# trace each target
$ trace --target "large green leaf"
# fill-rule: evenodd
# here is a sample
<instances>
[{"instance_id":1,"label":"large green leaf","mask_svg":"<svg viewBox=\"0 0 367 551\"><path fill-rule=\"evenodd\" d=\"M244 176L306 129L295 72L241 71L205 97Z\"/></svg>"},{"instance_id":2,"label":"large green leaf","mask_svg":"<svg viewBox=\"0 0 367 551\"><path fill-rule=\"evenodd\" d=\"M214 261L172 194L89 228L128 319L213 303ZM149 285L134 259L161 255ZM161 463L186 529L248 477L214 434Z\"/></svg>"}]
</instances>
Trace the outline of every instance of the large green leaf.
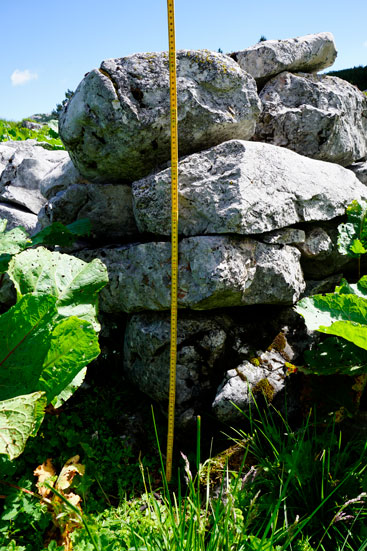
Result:
<instances>
[{"instance_id":1,"label":"large green leaf","mask_svg":"<svg viewBox=\"0 0 367 551\"><path fill-rule=\"evenodd\" d=\"M6 232L7 219L0 219L0 274L6 271L12 256L30 247L40 245L46 245L51 246L58 245L63 247L67 247L72 245L78 237L90 235L91 225L89 219L80 219L66 226L59 222L55 222L45 228L30 238L24 228L18 227Z\"/></svg>"},{"instance_id":2,"label":"large green leaf","mask_svg":"<svg viewBox=\"0 0 367 551\"><path fill-rule=\"evenodd\" d=\"M57 313L55 305L56 299L51 296L40 296L26 295L15 305L6 312L0 316L0 400L6 399L36 391L41 389L36 385L42 370L43 363L51 344L51 335L54 325L54 320Z\"/></svg>"},{"instance_id":3,"label":"large green leaf","mask_svg":"<svg viewBox=\"0 0 367 551\"><path fill-rule=\"evenodd\" d=\"M355 294L344 294L331 293L324 295L316 295L303 299L297 303L295 310L304 317L307 327L311 330L342 337L360 347L367 350L367 300Z\"/></svg>"},{"instance_id":4,"label":"large green leaf","mask_svg":"<svg viewBox=\"0 0 367 551\"><path fill-rule=\"evenodd\" d=\"M22 251L32 243L23 227L18 227L6 232L7 220L5 219L0 219L0 273L6 272L10 260L13 255Z\"/></svg>"},{"instance_id":5,"label":"large green leaf","mask_svg":"<svg viewBox=\"0 0 367 551\"><path fill-rule=\"evenodd\" d=\"M100 352L97 335L90 322L73 317L58 319L57 312L55 305L56 298L46 295L33 295L29 294L22 297L18 303L0 317L0 401L36 391L44 391L47 399L47 403L56 400L59 394L64 393L74 380L74 390L76 383L75 379L83 368L97 357Z\"/></svg>"},{"instance_id":6,"label":"large green leaf","mask_svg":"<svg viewBox=\"0 0 367 551\"><path fill-rule=\"evenodd\" d=\"M87 366L86 368L81 369L74 379L54 398L51 402L54 408L58 408L62 406L74 393L81 385L85 378L87 371Z\"/></svg>"},{"instance_id":7,"label":"large green leaf","mask_svg":"<svg viewBox=\"0 0 367 551\"><path fill-rule=\"evenodd\" d=\"M43 229L32 237L32 245L46 245L51 246L58 245L64 247L68 247L72 245L78 237L89 235L91 230L91 223L89 219L81 219L66 226L59 222L55 222Z\"/></svg>"},{"instance_id":8,"label":"large green leaf","mask_svg":"<svg viewBox=\"0 0 367 551\"><path fill-rule=\"evenodd\" d=\"M354 201L347 207L346 211L348 219L347 223L339 225L338 229L339 231L338 245L340 253L353 257L357 257L367 252L367 203L362 201L359 203L358 201Z\"/></svg>"},{"instance_id":9,"label":"large green leaf","mask_svg":"<svg viewBox=\"0 0 367 551\"><path fill-rule=\"evenodd\" d=\"M70 317L60 321L51 333L51 339L50 346L42 366L42 371L39 380L38 388L46 392L47 399L48 403L53 401L65 388L69 386L82 369L97 357L100 352L97 335L93 327L89 322L74 317Z\"/></svg>"},{"instance_id":10,"label":"large green leaf","mask_svg":"<svg viewBox=\"0 0 367 551\"><path fill-rule=\"evenodd\" d=\"M350 284L344 279L342 279L341 284L335 288L335 293L340 294L354 294L362 298L367 299L367 276L363 276L356 284Z\"/></svg>"},{"instance_id":11,"label":"large green leaf","mask_svg":"<svg viewBox=\"0 0 367 551\"><path fill-rule=\"evenodd\" d=\"M95 258L90 264L69 255L49 251L43 247L25 251L15 256L10 262L8 272L10 277L13 281L19 298L27 293L50 294L57 298L56 304L59 315L63 317L76 316L91 322L95 328L99 328L97 317L98 292L105 286L108 281L107 269L101 261Z\"/></svg>"},{"instance_id":12,"label":"large green leaf","mask_svg":"<svg viewBox=\"0 0 367 551\"><path fill-rule=\"evenodd\" d=\"M335 336L328 338L313 349L305 352L305 358L307 365L306 371L318 375L333 375L337 373L352 376L356 376L367 372L367 351L354 345L355 344Z\"/></svg>"},{"instance_id":13,"label":"large green leaf","mask_svg":"<svg viewBox=\"0 0 367 551\"><path fill-rule=\"evenodd\" d=\"M46 398L43 392L36 392L7 400L0 401L0 454L5 454L11 460L19 456L23 451L28 437L36 434L43 419L44 415L44 409L46 405Z\"/></svg>"}]
</instances>

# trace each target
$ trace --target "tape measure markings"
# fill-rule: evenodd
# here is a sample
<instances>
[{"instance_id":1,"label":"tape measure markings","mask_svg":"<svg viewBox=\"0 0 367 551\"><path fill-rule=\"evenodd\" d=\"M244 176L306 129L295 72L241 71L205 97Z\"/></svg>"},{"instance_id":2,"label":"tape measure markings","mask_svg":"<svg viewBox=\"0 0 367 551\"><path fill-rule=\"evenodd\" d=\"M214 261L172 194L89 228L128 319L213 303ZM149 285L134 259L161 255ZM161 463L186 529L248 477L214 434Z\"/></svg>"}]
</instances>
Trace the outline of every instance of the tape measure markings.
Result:
<instances>
[{"instance_id":1,"label":"tape measure markings","mask_svg":"<svg viewBox=\"0 0 367 551\"><path fill-rule=\"evenodd\" d=\"M176 70L175 28L174 19L174 0L167 0L168 22L169 54L170 98L170 118L171 140L171 315L170 338L170 363L168 421L167 442L166 465L166 476L167 482L170 482L172 474L172 465L174 430L175 402L176 386L177 342L177 300L178 278L178 144L177 121L177 93Z\"/></svg>"}]
</instances>

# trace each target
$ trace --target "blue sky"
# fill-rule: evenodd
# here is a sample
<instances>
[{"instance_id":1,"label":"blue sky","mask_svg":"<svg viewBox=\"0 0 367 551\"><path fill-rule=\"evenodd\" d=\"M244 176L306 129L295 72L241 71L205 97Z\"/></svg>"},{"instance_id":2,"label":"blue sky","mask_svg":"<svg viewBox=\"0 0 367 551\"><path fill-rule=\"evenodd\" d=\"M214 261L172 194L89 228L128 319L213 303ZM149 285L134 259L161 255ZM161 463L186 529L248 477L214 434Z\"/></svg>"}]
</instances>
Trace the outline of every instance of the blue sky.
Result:
<instances>
[{"instance_id":1,"label":"blue sky","mask_svg":"<svg viewBox=\"0 0 367 551\"><path fill-rule=\"evenodd\" d=\"M56 2L49 0L0 0L1 44L0 71L0 118L15 120L41 112L49 112L62 100L67 89L74 90L86 72L100 65L103 59L125 56L137 52L167 50L167 33L166 0L63 0ZM205 48L227 52L244 49L256 43L263 34L269 39L279 39L326 31L334 33L338 56L333 66L335 70L367 64L367 0L297 0L175 0L177 48Z\"/></svg>"}]
</instances>

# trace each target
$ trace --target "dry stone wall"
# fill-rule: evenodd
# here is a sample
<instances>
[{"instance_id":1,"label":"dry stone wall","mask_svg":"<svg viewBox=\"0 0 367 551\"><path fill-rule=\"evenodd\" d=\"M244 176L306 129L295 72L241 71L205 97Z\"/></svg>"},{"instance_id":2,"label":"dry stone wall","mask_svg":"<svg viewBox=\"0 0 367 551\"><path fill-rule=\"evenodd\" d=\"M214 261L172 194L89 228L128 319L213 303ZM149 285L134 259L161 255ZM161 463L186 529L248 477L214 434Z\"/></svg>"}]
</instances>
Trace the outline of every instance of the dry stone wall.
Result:
<instances>
[{"instance_id":1,"label":"dry stone wall","mask_svg":"<svg viewBox=\"0 0 367 551\"><path fill-rule=\"evenodd\" d=\"M182 51L178 53L179 193L179 253L177 407L177 427L189 428L198 413L210 412L221 421L231 423L238 414L231 401L245 408L258 393L280 405L289 392L288 364L299 359L310 338L291 306L306 293L331 290L349 263L337 250L337 227L350 201L367 199L366 176L367 142L367 98L354 87L339 79L314 74L334 62L336 52L332 34L322 33L285 41L267 41L231 56L205 51ZM124 372L131 381L166 410L168 395L170 276L170 172L168 60L166 53L150 53L109 60L86 75L60 117L60 133L68 152L58 156L48 170L34 178L30 168L28 178L33 200L18 198L19 178L11 173L13 152L34 159L35 143L26 153L13 144L0 147L0 201L7 201L0 212L19 205L37 213L40 227L57 220L66 224L87 216L93 225L90 242L73 253L87 260L98 257L109 267L110 284L101 292L100 307L104 320L116 315L125 315ZM293 391L287 402L297 401Z\"/></svg>"}]
</instances>

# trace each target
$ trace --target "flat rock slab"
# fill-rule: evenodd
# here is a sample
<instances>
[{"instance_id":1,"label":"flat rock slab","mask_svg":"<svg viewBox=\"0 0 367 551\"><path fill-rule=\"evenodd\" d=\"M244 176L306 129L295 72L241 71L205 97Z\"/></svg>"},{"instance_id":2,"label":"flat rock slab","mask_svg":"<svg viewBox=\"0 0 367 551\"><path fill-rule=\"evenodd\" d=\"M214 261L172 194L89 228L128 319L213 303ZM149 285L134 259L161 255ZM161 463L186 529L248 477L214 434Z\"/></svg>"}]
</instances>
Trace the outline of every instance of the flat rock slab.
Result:
<instances>
[{"instance_id":1,"label":"flat rock slab","mask_svg":"<svg viewBox=\"0 0 367 551\"><path fill-rule=\"evenodd\" d=\"M262 41L251 47L241 51L236 52L230 55L239 63L241 68L253 76L256 80L258 84L263 85L267 80L283 71L300 72L316 72L332 65L336 59L337 53L335 46L333 35L329 32L322 32L324 33L312 34L299 37L281 40L270 40Z\"/></svg>"},{"instance_id":2,"label":"flat rock slab","mask_svg":"<svg viewBox=\"0 0 367 551\"><path fill-rule=\"evenodd\" d=\"M228 335L234 321L224 315L211 316L198 313L181 313L178 319L177 338L176 392L175 425L180 428L187 428L195 423L197 414L201 414L206 405L209 410L214 389L217 385L230 341ZM134 314L127 323L124 342L124 372L133 383L144 393L164 407L164 413L168 412L167 407L169 387L170 323L170 316L168 312L160 313L151 313Z\"/></svg>"},{"instance_id":3,"label":"flat rock slab","mask_svg":"<svg viewBox=\"0 0 367 551\"><path fill-rule=\"evenodd\" d=\"M39 214L38 218L42 228L53 222L60 222L66 225L83 218L88 218L91 223L91 236L106 244L115 242L137 234L138 232L133 212L131 187L125 184L102 184L79 183L71 185L51 198Z\"/></svg>"},{"instance_id":4,"label":"flat rock slab","mask_svg":"<svg viewBox=\"0 0 367 551\"><path fill-rule=\"evenodd\" d=\"M200 236L183 239L179 245L179 264L178 307L200 310L255 304L293 304L305 288L305 284L299 262L300 253L295 247L263 244L251 239L219 236ZM109 274L109 284L101 293L100 307L103 312L133 312L145 310L165 310L170 308L171 246L170 242L152 242L125 247L98 249L78 252L78 256L86 260L98 257L106 264Z\"/></svg>"},{"instance_id":5,"label":"flat rock slab","mask_svg":"<svg viewBox=\"0 0 367 551\"><path fill-rule=\"evenodd\" d=\"M346 206L353 200L367 197L367 188L359 182L352 172L335 164L313 160L283 148L262 143L233 140L185 158L179 164L179 233L183 235L221 234L231 233L249 235L272 231L301 222L327 220L344 214ZM135 217L140 231L170 236L170 193L171 175L168 169L133 183L132 187Z\"/></svg>"},{"instance_id":6,"label":"flat rock slab","mask_svg":"<svg viewBox=\"0 0 367 551\"><path fill-rule=\"evenodd\" d=\"M354 86L340 78L322 75L293 74L289 72L284 72L273 78L265 85L260 94L263 110L256 129L255 140L266 142L287 148L312 158L336 163L346 166L366 158L367 154L367 96Z\"/></svg>"},{"instance_id":7,"label":"flat rock slab","mask_svg":"<svg viewBox=\"0 0 367 551\"><path fill-rule=\"evenodd\" d=\"M100 67L89 72L80 84L59 119L60 135L74 163L85 178L98 182L127 181L131 182L148 174L170 159L170 122L168 53L138 53L124 58L105 60ZM179 156L185 155L233 138L248 139L253 135L261 106L254 79L240 68L238 64L226 55L205 50L195 51L182 50L177 52L177 73Z\"/></svg>"},{"instance_id":8,"label":"flat rock slab","mask_svg":"<svg viewBox=\"0 0 367 551\"><path fill-rule=\"evenodd\" d=\"M27 141L5 142L1 144L0 157L6 159L6 163L0 177L0 201L22 206L29 211L37 215L39 211L46 202L40 190L41 182L45 175L68 156L67 151L54 151L43 148L40 142L33 140L25 140Z\"/></svg>"},{"instance_id":9,"label":"flat rock slab","mask_svg":"<svg viewBox=\"0 0 367 551\"><path fill-rule=\"evenodd\" d=\"M37 225L38 221L36 215L30 212L25 211L16 207L16 205L12 205L7 203L0 203L0 219L5 219L8 221L6 229L8 231L18 226L22 226L29 234L33 234L36 230Z\"/></svg>"}]
</instances>

